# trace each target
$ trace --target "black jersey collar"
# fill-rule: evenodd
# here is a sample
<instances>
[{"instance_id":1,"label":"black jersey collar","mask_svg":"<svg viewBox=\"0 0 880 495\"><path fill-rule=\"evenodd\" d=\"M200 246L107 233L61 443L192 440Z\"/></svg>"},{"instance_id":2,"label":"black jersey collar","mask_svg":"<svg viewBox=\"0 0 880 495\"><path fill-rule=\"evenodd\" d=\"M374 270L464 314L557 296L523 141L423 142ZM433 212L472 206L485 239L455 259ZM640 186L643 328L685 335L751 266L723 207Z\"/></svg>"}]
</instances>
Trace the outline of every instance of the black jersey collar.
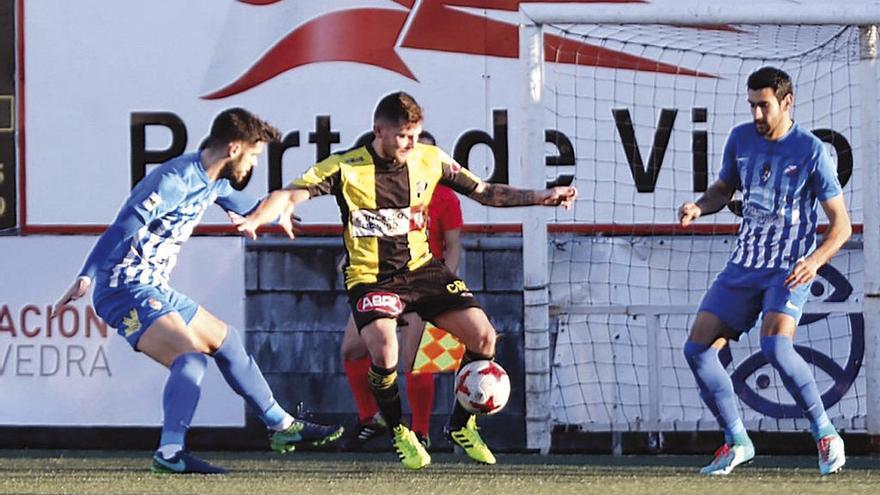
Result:
<instances>
[{"instance_id":1,"label":"black jersey collar","mask_svg":"<svg viewBox=\"0 0 880 495\"><path fill-rule=\"evenodd\" d=\"M388 159L380 157L373 147L372 143L367 143L365 146L371 157L376 168L379 169L385 169L385 170L397 168L401 165L395 165L392 159Z\"/></svg>"}]
</instances>

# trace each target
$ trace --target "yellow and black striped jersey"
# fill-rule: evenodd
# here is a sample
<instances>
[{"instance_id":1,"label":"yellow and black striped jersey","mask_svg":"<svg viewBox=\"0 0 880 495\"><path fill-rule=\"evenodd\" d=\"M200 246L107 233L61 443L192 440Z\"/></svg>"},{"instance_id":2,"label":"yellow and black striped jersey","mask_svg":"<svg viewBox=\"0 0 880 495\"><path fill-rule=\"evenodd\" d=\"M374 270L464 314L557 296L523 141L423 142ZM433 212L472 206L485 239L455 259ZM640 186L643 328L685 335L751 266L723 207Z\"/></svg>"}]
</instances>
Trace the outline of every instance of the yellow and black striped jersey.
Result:
<instances>
[{"instance_id":1,"label":"yellow and black striped jersey","mask_svg":"<svg viewBox=\"0 0 880 495\"><path fill-rule=\"evenodd\" d=\"M417 269L431 259L426 230L426 218L428 207L436 185L441 183L462 194L471 194L481 181L437 147L418 143L409 154L406 163L397 165L376 155L370 144L332 155L311 168L291 183L291 187L306 189L312 197L328 194L335 195L344 227L343 235L349 261L345 271L347 289L362 283L373 283L396 274Z\"/></svg>"}]
</instances>

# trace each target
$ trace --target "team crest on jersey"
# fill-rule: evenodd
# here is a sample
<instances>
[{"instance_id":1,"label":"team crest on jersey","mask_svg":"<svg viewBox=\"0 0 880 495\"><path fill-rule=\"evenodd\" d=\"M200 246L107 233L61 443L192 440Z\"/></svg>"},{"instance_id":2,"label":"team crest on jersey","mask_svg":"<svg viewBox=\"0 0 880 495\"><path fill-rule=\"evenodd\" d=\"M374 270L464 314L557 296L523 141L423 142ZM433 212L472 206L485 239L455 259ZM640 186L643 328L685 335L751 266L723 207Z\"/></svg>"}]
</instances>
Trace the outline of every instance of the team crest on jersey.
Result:
<instances>
[{"instance_id":1,"label":"team crest on jersey","mask_svg":"<svg viewBox=\"0 0 880 495\"><path fill-rule=\"evenodd\" d=\"M761 177L762 182L767 182L769 179L772 173L771 165L768 162L763 165Z\"/></svg>"},{"instance_id":2,"label":"team crest on jersey","mask_svg":"<svg viewBox=\"0 0 880 495\"><path fill-rule=\"evenodd\" d=\"M158 311L162 309L162 303L156 299L155 298L151 298L149 299L148 300L148 305L154 310Z\"/></svg>"},{"instance_id":3,"label":"team crest on jersey","mask_svg":"<svg viewBox=\"0 0 880 495\"><path fill-rule=\"evenodd\" d=\"M390 315L395 317L401 314L403 310L403 304L398 295L390 292L369 292L361 297L357 303L357 310L362 313L376 311Z\"/></svg>"},{"instance_id":4,"label":"team crest on jersey","mask_svg":"<svg viewBox=\"0 0 880 495\"><path fill-rule=\"evenodd\" d=\"M141 203L142 207L148 212L152 212L157 207L161 204L162 200L161 196L157 192L153 192Z\"/></svg>"},{"instance_id":5,"label":"team crest on jersey","mask_svg":"<svg viewBox=\"0 0 880 495\"><path fill-rule=\"evenodd\" d=\"M136 309L132 308L130 312L128 317L123 318L122 322L125 327L125 332L124 330L125 337L128 337L140 330L141 326Z\"/></svg>"},{"instance_id":6,"label":"team crest on jersey","mask_svg":"<svg viewBox=\"0 0 880 495\"><path fill-rule=\"evenodd\" d=\"M423 181L419 181L417 182L416 183L416 198L420 198L422 194L426 192L428 187L428 183Z\"/></svg>"}]
</instances>

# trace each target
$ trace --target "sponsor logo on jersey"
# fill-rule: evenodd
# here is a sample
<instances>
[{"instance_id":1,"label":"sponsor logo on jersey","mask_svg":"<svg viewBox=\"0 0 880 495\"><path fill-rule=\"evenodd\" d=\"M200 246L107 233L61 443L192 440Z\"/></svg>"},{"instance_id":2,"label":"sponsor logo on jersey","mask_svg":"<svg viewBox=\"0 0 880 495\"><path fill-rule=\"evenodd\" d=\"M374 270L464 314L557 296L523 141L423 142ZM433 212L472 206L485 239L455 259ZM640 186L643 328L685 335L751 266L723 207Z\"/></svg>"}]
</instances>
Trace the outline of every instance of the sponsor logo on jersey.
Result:
<instances>
[{"instance_id":1,"label":"sponsor logo on jersey","mask_svg":"<svg viewBox=\"0 0 880 495\"><path fill-rule=\"evenodd\" d=\"M750 205L745 205L743 212L743 217L748 219L756 225L765 226L776 224L774 225L784 226L785 219L783 215L772 211L765 211Z\"/></svg>"},{"instance_id":2,"label":"sponsor logo on jersey","mask_svg":"<svg viewBox=\"0 0 880 495\"><path fill-rule=\"evenodd\" d=\"M447 291L451 294L456 294L460 295L464 297L472 297L472 293L470 291L467 287L464 281L458 279L453 282L446 285Z\"/></svg>"},{"instance_id":3,"label":"sponsor logo on jersey","mask_svg":"<svg viewBox=\"0 0 880 495\"><path fill-rule=\"evenodd\" d=\"M132 308L130 312L128 317L123 318L122 322L125 327L124 336L128 337L135 333L139 331L141 327L136 309Z\"/></svg>"},{"instance_id":4,"label":"sponsor logo on jersey","mask_svg":"<svg viewBox=\"0 0 880 495\"><path fill-rule=\"evenodd\" d=\"M357 310L362 313L374 311L385 313L392 316L397 316L401 314L403 310L403 304L398 295L390 292L369 292L361 297L357 303Z\"/></svg>"},{"instance_id":5,"label":"sponsor logo on jersey","mask_svg":"<svg viewBox=\"0 0 880 495\"><path fill-rule=\"evenodd\" d=\"M154 310L158 311L162 309L162 303L156 299L151 297L148 301L148 305Z\"/></svg>"},{"instance_id":6,"label":"sponsor logo on jersey","mask_svg":"<svg viewBox=\"0 0 880 495\"><path fill-rule=\"evenodd\" d=\"M367 209L354 210L350 213L349 230L352 237L387 237L404 235L411 231L424 229L426 225L424 210L422 204L413 207L395 208Z\"/></svg>"}]
</instances>

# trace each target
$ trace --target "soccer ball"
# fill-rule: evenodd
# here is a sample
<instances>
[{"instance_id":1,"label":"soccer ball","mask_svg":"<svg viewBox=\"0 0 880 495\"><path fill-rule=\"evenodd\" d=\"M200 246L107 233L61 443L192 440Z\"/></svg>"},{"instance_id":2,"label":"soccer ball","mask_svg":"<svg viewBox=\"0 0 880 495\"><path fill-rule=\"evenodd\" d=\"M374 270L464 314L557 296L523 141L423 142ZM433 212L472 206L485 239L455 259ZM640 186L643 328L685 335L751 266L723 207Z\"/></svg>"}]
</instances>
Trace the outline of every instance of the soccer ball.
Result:
<instances>
[{"instance_id":1,"label":"soccer ball","mask_svg":"<svg viewBox=\"0 0 880 495\"><path fill-rule=\"evenodd\" d=\"M455 394L458 401L467 411L473 414L490 415L499 412L507 403L510 393L510 380L505 370L499 365L493 361L483 360L478 360L469 363L460 369L455 379Z\"/></svg>"}]
</instances>

